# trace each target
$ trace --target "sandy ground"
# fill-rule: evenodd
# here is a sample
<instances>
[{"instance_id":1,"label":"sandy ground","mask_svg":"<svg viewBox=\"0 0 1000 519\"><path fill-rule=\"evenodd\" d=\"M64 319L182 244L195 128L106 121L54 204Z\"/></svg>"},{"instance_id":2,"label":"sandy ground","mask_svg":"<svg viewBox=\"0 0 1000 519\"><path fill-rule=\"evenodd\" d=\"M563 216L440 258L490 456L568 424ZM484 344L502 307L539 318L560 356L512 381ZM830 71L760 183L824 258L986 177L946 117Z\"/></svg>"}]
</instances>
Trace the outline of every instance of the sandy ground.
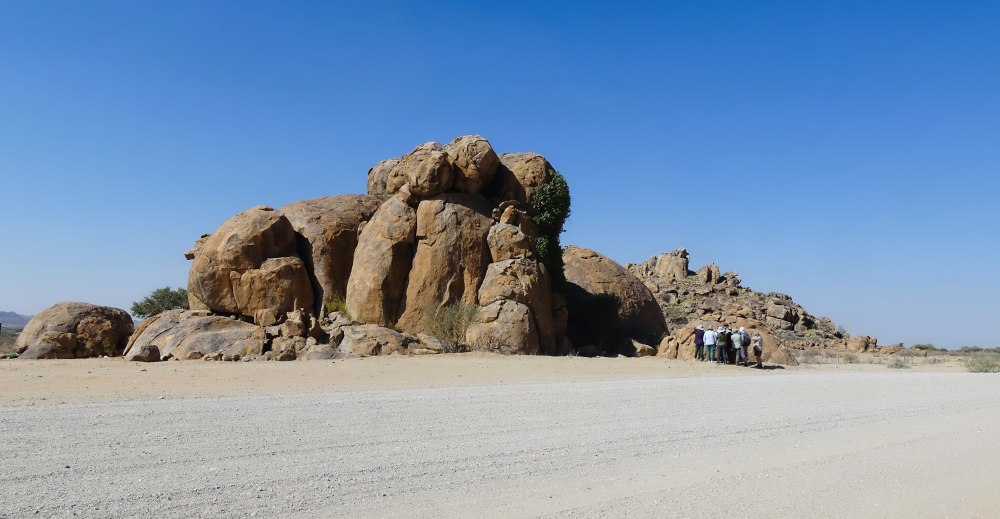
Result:
<instances>
[{"instance_id":1,"label":"sandy ground","mask_svg":"<svg viewBox=\"0 0 1000 519\"><path fill-rule=\"evenodd\" d=\"M868 364L879 360L863 354L860 364L837 364L836 358L822 359L826 363L786 367L768 365L764 371L741 367L649 357L639 359L525 356L506 356L478 353L452 355L392 356L326 361L268 362L228 362L180 361L152 363L126 362L120 358L60 360L0 360L0 405L43 404L165 398L342 390L537 382L719 375L766 376L804 372L889 372L885 364ZM964 372L964 368L952 357L936 357L949 360L939 364L928 364L928 358L913 358L907 372Z\"/></svg>"},{"instance_id":2,"label":"sandy ground","mask_svg":"<svg viewBox=\"0 0 1000 519\"><path fill-rule=\"evenodd\" d=\"M962 373L958 364L915 364L911 370L889 370L883 365L823 365L761 371L660 359L558 359L467 354L432 357L382 358L328 362L252 363L175 362L135 365L114 359L81 361L7 361L0 363L0 486L0 517L650 517L1000 517L1000 375Z\"/></svg>"}]
</instances>

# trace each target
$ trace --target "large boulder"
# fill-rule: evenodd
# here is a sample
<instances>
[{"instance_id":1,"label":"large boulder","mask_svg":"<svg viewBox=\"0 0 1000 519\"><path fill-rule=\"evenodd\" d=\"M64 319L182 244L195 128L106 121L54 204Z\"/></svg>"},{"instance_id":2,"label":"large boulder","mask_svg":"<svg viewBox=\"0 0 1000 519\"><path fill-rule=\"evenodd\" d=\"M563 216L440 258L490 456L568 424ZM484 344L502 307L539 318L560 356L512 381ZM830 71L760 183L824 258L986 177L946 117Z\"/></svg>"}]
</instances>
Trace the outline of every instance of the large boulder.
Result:
<instances>
[{"instance_id":1,"label":"large boulder","mask_svg":"<svg viewBox=\"0 0 1000 519\"><path fill-rule=\"evenodd\" d=\"M466 342L478 350L491 351L506 354L519 354L530 355L539 353L539 341L535 318L529 307L516 301L498 300L482 308L477 322L469 326L466 335Z\"/></svg>"},{"instance_id":2,"label":"large boulder","mask_svg":"<svg viewBox=\"0 0 1000 519\"><path fill-rule=\"evenodd\" d=\"M364 356L383 355L405 351L405 336L398 332L381 326L368 324L370 325L358 325L346 326L342 328L344 336L340 346L340 352Z\"/></svg>"},{"instance_id":3,"label":"large boulder","mask_svg":"<svg viewBox=\"0 0 1000 519\"><path fill-rule=\"evenodd\" d=\"M266 206L258 206L242 212L227 221L207 239L195 256L189 273L188 292L192 308L205 308L217 312L240 314L253 317L263 310L279 316L286 306L298 304L305 307L312 307L312 292L304 293L298 288L311 286L305 269L294 269L294 274L302 279L286 280L280 300L256 297L244 298L242 306L235 293L234 281L239 284L244 273L251 270L260 270L269 259L297 257L297 247L294 229L288 219L278 211ZM250 277L263 275L267 277L271 275L258 273ZM273 270L278 266L272 263L269 270Z\"/></svg>"},{"instance_id":4,"label":"large boulder","mask_svg":"<svg viewBox=\"0 0 1000 519\"><path fill-rule=\"evenodd\" d=\"M251 269L240 274L236 271L231 272L231 282L237 303L242 313L253 317L255 323L261 326L269 326L277 323L281 316L295 309L310 308L313 302L313 293L306 267L303 261L297 257L268 258L259 269Z\"/></svg>"},{"instance_id":5,"label":"large boulder","mask_svg":"<svg viewBox=\"0 0 1000 519\"><path fill-rule=\"evenodd\" d=\"M848 351L858 353L864 353L874 344L869 336L850 336L846 342L846 347Z\"/></svg>"},{"instance_id":6,"label":"large boulder","mask_svg":"<svg viewBox=\"0 0 1000 519\"><path fill-rule=\"evenodd\" d=\"M21 359L80 358L120 354L126 346L133 331L133 322L129 314L122 309L76 302L61 302L33 316L18 337L15 345Z\"/></svg>"},{"instance_id":7,"label":"large boulder","mask_svg":"<svg viewBox=\"0 0 1000 519\"><path fill-rule=\"evenodd\" d=\"M532 153L517 153L513 154L503 154L499 156L500 163L491 185L487 191L488 196L496 206L505 201L517 201L522 207L530 208L533 193L539 187L549 181L550 173L553 169L550 163L540 155Z\"/></svg>"},{"instance_id":8,"label":"large boulder","mask_svg":"<svg viewBox=\"0 0 1000 519\"><path fill-rule=\"evenodd\" d=\"M490 265L478 293L479 304L484 307L501 300L513 301L524 305L531 309L538 332L541 352L553 356L556 352L555 326L552 309L552 296L549 277L544 266L530 259L512 259L498 262Z\"/></svg>"},{"instance_id":9,"label":"large boulder","mask_svg":"<svg viewBox=\"0 0 1000 519\"><path fill-rule=\"evenodd\" d=\"M471 194L480 194L484 188L490 186L499 165L499 158L487 140L478 135L458 137L445 146L444 150L451 157L455 176L453 188L458 191Z\"/></svg>"},{"instance_id":10,"label":"large boulder","mask_svg":"<svg viewBox=\"0 0 1000 519\"><path fill-rule=\"evenodd\" d=\"M382 204L362 230L354 255L351 273L347 286L346 304L354 320L366 323L387 324L397 319L400 302L406 288L406 282L412 263L414 242L416 238L417 218L416 211L395 195Z\"/></svg>"},{"instance_id":11,"label":"large boulder","mask_svg":"<svg viewBox=\"0 0 1000 519\"><path fill-rule=\"evenodd\" d=\"M348 194L304 200L287 205L278 209L290 222L296 233L298 255L304 262L311 279L314 298L314 314L319 315L323 306L345 297L358 239L358 229L371 218L387 197Z\"/></svg>"},{"instance_id":12,"label":"large boulder","mask_svg":"<svg viewBox=\"0 0 1000 519\"><path fill-rule=\"evenodd\" d=\"M424 333L423 320L427 309L459 301L476 305L478 289L492 260L486 237L493 224L492 207L486 199L479 195L451 192L421 201L417 210L417 245L398 322L401 329L409 333Z\"/></svg>"},{"instance_id":13,"label":"large boulder","mask_svg":"<svg viewBox=\"0 0 1000 519\"><path fill-rule=\"evenodd\" d=\"M587 315L589 306L598 294L607 293L617 296L621 300L619 332L627 336L650 335L659 335L667 333L667 324L662 311L648 287L631 273L613 260L591 250L572 246L563 247L564 272L567 280L566 294L571 326L570 337L574 343L578 342L572 331L575 311L580 315Z\"/></svg>"},{"instance_id":14,"label":"large boulder","mask_svg":"<svg viewBox=\"0 0 1000 519\"><path fill-rule=\"evenodd\" d=\"M406 175L403 160L398 158L391 159L379 162L376 166L370 169L368 174L367 191L367 195L378 196L396 193L406 182Z\"/></svg>"},{"instance_id":15,"label":"large boulder","mask_svg":"<svg viewBox=\"0 0 1000 519\"><path fill-rule=\"evenodd\" d=\"M264 328L233 318L209 314L205 311L183 310L171 310L149 318L130 343L125 353L126 360L148 360L148 356L154 346L161 361L172 357L183 360L200 358L218 353L229 356L238 355L243 356L262 353L266 336Z\"/></svg>"},{"instance_id":16,"label":"large boulder","mask_svg":"<svg viewBox=\"0 0 1000 519\"><path fill-rule=\"evenodd\" d=\"M675 280L683 280L688 276L689 254L685 248L681 247L669 253L663 253L657 259L655 267L655 272L664 278Z\"/></svg>"},{"instance_id":17,"label":"large boulder","mask_svg":"<svg viewBox=\"0 0 1000 519\"><path fill-rule=\"evenodd\" d=\"M413 152L403 156L406 178L410 193L419 197L428 198L447 191L453 186L454 174L451 159L448 154L444 152L440 144L436 142L429 142L415 148Z\"/></svg>"}]
</instances>

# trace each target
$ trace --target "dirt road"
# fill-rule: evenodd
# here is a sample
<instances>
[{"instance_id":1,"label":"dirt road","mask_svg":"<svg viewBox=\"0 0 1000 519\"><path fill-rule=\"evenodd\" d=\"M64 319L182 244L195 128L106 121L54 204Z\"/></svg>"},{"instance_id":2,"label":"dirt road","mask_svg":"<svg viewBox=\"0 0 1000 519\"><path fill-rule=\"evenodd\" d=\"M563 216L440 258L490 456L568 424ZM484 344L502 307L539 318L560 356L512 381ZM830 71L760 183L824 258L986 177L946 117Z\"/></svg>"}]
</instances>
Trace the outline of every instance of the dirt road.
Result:
<instances>
[{"instance_id":1,"label":"dirt road","mask_svg":"<svg viewBox=\"0 0 1000 519\"><path fill-rule=\"evenodd\" d=\"M798 372L740 375L624 378L315 391L35 405L0 406L0 517L819 517L1000 517L1000 379L994 375L904 372Z\"/></svg>"}]
</instances>

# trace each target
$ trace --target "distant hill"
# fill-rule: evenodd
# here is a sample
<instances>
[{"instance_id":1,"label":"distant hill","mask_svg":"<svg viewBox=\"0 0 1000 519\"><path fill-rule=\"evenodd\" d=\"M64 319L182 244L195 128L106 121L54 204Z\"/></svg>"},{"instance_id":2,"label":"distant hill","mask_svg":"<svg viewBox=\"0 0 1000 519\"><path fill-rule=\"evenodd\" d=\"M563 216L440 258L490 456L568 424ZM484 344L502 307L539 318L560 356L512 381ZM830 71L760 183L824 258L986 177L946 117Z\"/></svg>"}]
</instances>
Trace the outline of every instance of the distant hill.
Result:
<instances>
[{"instance_id":1,"label":"distant hill","mask_svg":"<svg viewBox=\"0 0 1000 519\"><path fill-rule=\"evenodd\" d=\"M25 327L33 316L27 316L11 312L0 311L0 324L7 326Z\"/></svg>"}]
</instances>

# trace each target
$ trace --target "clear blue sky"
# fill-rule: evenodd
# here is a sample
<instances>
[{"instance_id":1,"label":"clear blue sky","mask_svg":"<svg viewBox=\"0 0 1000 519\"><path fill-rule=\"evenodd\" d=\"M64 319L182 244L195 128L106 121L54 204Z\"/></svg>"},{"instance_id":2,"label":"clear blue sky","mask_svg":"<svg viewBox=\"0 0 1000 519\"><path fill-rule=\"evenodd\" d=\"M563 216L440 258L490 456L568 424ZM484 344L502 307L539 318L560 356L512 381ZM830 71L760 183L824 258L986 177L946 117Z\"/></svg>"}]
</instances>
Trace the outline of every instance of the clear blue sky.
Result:
<instances>
[{"instance_id":1,"label":"clear blue sky","mask_svg":"<svg viewBox=\"0 0 1000 519\"><path fill-rule=\"evenodd\" d=\"M756 290L787 292L811 312L886 343L998 346L997 332L988 332L998 312L998 170L1000 162L1000 5L996 2L503 2L128 2L22 1L0 3L0 186L3 203L0 309L31 315L63 299L125 307L158 286L185 286L188 266L182 255L199 236L245 208L365 190L367 168L428 141L482 133L499 152L533 151L545 155L570 182L574 210L562 243L593 248L624 264L682 246L691 251L693 268L713 261Z\"/></svg>"}]
</instances>

